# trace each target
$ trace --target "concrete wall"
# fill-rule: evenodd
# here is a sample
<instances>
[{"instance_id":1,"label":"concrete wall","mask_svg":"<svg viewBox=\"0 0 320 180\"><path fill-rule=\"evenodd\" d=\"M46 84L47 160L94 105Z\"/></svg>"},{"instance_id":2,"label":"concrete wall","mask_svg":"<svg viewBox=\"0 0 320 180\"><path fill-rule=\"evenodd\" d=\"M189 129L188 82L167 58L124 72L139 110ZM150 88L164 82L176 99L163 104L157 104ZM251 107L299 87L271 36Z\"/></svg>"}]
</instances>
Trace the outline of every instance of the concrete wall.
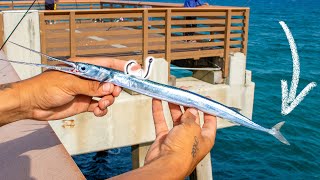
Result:
<instances>
[{"instance_id":1,"label":"concrete wall","mask_svg":"<svg viewBox=\"0 0 320 180\"><path fill-rule=\"evenodd\" d=\"M39 20L38 11L34 10L30 10L26 17L22 21L9 40L24 46L35 50L40 52L40 39ZM25 49L19 47L9 42L5 46L4 51L6 55L9 60L28 62L39 63L41 62L41 57L37 54ZM3 15L4 25L4 39L6 39L25 13L24 9L20 11L2 11ZM23 65L17 64L12 64L12 65L22 80L36 75L41 73L41 68L37 67Z\"/></svg>"}]
</instances>

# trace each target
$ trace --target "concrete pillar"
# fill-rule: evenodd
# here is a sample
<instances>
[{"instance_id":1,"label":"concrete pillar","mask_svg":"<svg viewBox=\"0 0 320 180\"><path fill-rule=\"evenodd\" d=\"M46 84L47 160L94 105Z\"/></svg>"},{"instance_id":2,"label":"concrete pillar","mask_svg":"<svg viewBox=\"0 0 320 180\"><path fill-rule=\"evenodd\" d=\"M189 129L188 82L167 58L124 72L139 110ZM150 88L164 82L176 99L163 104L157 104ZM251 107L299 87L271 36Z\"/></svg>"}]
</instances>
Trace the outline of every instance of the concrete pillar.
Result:
<instances>
[{"instance_id":1,"label":"concrete pillar","mask_svg":"<svg viewBox=\"0 0 320 180\"><path fill-rule=\"evenodd\" d=\"M230 69L229 73L228 84L232 86L233 85L241 85L243 86L245 82L246 63L246 57L243 53L237 52L230 55Z\"/></svg>"},{"instance_id":2,"label":"concrete pillar","mask_svg":"<svg viewBox=\"0 0 320 180\"><path fill-rule=\"evenodd\" d=\"M22 21L9 40L24 46L35 50L40 52L40 38L39 19L38 10L30 10L26 17ZM19 47L9 42L5 46L5 54L9 60L20 61L26 62L41 63L41 57L37 54L25 49ZM26 10L22 10L20 11L3 11L4 29L4 39L6 39L23 16ZM41 73L41 68L32 66L17 64L12 63L12 65L22 80L36 75Z\"/></svg>"},{"instance_id":3,"label":"concrete pillar","mask_svg":"<svg viewBox=\"0 0 320 180\"><path fill-rule=\"evenodd\" d=\"M233 107L240 109L242 109L242 98L244 94L245 75L245 71L246 57L241 53L235 53L230 55L230 66L229 77L227 81L227 82L229 86L227 98L227 105Z\"/></svg>"},{"instance_id":4,"label":"concrete pillar","mask_svg":"<svg viewBox=\"0 0 320 180\"><path fill-rule=\"evenodd\" d=\"M145 143L141 144L132 146L132 169L136 169L140 167L144 166L144 163L146 155L152 143Z\"/></svg>"},{"instance_id":5,"label":"concrete pillar","mask_svg":"<svg viewBox=\"0 0 320 180\"><path fill-rule=\"evenodd\" d=\"M211 180L213 179L212 172L211 157L210 153L206 155L202 161L197 165L196 170L196 177L197 175L196 179L199 180Z\"/></svg>"}]
</instances>

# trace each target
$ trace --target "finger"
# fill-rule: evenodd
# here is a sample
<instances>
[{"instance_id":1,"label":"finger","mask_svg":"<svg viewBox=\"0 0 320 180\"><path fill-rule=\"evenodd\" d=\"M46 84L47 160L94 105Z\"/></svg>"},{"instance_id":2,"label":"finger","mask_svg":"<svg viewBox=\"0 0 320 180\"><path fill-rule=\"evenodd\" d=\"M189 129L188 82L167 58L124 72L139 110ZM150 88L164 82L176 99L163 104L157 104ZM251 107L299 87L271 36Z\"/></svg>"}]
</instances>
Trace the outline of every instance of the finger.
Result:
<instances>
[{"instance_id":1,"label":"finger","mask_svg":"<svg viewBox=\"0 0 320 180\"><path fill-rule=\"evenodd\" d=\"M181 117L183 113L182 112L180 106L175 104L169 103L168 102L169 107L173 122L173 126L179 125L181 122Z\"/></svg>"},{"instance_id":2,"label":"finger","mask_svg":"<svg viewBox=\"0 0 320 180\"><path fill-rule=\"evenodd\" d=\"M122 90L122 88L118 86L115 86L114 90L112 94L114 97L118 97L120 94Z\"/></svg>"},{"instance_id":3,"label":"finger","mask_svg":"<svg viewBox=\"0 0 320 180\"><path fill-rule=\"evenodd\" d=\"M84 62L92 64L106 67L114 69L121 71L125 70L124 69L124 67L127 62L128 61L125 61L113 58L99 57L88 57L90 58L82 57L75 57L77 58L73 58L69 59L72 61L79 62Z\"/></svg>"},{"instance_id":4,"label":"finger","mask_svg":"<svg viewBox=\"0 0 320 180\"><path fill-rule=\"evenodd\" d=\"M167 126L163 112L163 109L161 100L153 99L152 100L152 111L153 117L155 128L156 137L163 133L167 133L168 131L168 126Z\"/></svg>"},{"instance_id":5,"label":"finger","mask_svg":"<svg viewBox=\"0 0 320 180\"><path fill-rule=\"evenodd\" d=\"M99 107L96 107L93 112L95 116L100 117L101 117L107 114L108 113L108 109L101 110Z\"/></svg>"},{"instance_id":6,"label":"finger","mask_svg":"<svg viewBox=\"0 0 320 180\"><path fill-rule=\"evenodd\" d=\"M202 132L203 136L209 139L211 144L213 145L214 141L215 141L217 126L217 120L216 116L213 116L205 113L204 116L204 123L202 127Z\"/></svg>"},{"instance_id":7,"label":"finger","mask_svg":"<svg viewBox=\"0 0 320 180\"><path fill-rule=\"evenodd\" d=\"M96 97L108 95L113 93L114 89L114 85L110 83L102 83L95 81L82 79L77 77L75 77L71 82L73 83L69 85L69 89L73 92L73 95L81 94L83 95L92 96L90 97L96 96Z\"/></svg>"},{"instance_id":8,"label":"finger","mask_svg":"<svg viewBox=\"0 0 320 180\"><path fill-rule=\"evenodd\" d=\"M87 110L89 112L93 112L95 116L100 117L101 117L107 114L108 111L107 108L101 109L99 106L99 102L95 100L92 99Z\"/></svg>"},{"instance_id":9,"label":"finger","mask_svg":"<svg viewBox=\"0 0 320 180\"><path fill-rule=\"evenodd\" d=\"M199 119L199 115L197 110L193 108L188 108L182 116L181 118L181 122L184 123L193 123L195 122L198 117Z\"/></svg>"},{"instance_id":10,"label":"finger","mask_svg":"<svg viewBox=\"0 0 320 180\"><path fill-rule=\"evenodd\" d=\"M98 107L102 110L106 109L106 108L114 103L115 98L111 95L108 95L103 97L99 100L98 105Z\"/></svg>"}]
</instances>

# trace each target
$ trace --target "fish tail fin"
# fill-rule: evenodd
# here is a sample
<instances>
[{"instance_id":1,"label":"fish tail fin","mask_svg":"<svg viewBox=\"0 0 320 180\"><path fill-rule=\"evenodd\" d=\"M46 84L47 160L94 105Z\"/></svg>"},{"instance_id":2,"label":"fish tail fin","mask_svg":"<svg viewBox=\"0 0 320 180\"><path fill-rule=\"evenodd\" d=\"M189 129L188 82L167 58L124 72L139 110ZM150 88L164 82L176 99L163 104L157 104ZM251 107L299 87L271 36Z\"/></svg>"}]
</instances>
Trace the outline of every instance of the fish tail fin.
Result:
<instances>
[{"instance_id":1,"label":"fish tail fin","mask_svg":"<svg viewBox=\"0 0 320 180\"><path fill-rule=\"evenodd\" d=\"M291 145L290 144L286 139L280 132L280 128L282 127L285 122L283 121L278 123L272 127L269 133L275 137L276 138L283 143L287 145Z\"/></svg>"}]
</instances>

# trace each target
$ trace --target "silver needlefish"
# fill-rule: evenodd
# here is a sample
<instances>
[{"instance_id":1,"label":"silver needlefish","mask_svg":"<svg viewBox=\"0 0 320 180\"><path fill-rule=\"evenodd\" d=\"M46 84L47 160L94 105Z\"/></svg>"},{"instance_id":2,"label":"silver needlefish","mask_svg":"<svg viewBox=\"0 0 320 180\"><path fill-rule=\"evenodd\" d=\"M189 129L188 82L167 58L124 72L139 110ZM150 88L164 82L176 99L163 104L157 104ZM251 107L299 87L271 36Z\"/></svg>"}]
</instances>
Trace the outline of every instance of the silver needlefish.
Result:
<instances>
[{"instance_id":1,"label":"silver needlefish","mask_svg":"<svg viewBox=\"0 0 320 180\"><path fill-rule=\"evenodd\" d=\"M272 135L284 144L291 145L280 132L280 129L284 123L284 121L277 124L270 129L265 128L253 122L249 119L231 108L213 100L187 90L182 89L167 85L151 81L147 79L140 78L112 69L91 64L78 62L73 62L52 57L20 45L15 43L16 45L46 57L51 60L61 62L69 65L68 67L64 66L55 66L14 61L7 60L7 61L21 64L37 66L49 69L60 71L93 80L112 83L118 86L132 90L145 95L151 97L187 107L193 107L203 112L223 118L240 125L256 130L265 132Z\"/></svg>"}]
</instances>

